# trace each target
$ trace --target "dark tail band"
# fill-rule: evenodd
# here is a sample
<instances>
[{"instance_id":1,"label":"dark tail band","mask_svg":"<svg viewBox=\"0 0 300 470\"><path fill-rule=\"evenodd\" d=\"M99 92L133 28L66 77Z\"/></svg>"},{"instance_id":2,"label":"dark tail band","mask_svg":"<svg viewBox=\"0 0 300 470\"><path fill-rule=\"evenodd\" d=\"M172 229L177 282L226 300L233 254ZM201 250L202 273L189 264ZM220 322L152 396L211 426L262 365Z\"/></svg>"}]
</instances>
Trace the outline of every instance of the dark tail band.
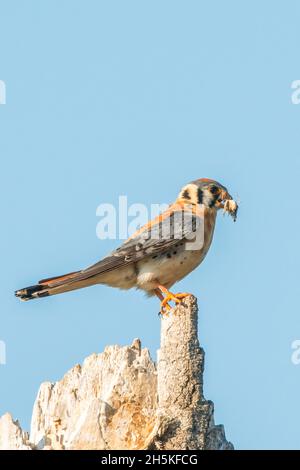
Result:
<instances>
[{"instance_id":1,"label":"dark tail band","mask_svg":"<svg viewBox=\"0 0 300 470\"><path fill-rule=\"evenodd\" d=\"M36 284L38 285L31 286L18 290L15 292L15 296L19 298L24 301L49 296L49 292L46 286L44 285Z\"/></svg>"}]
</instances>

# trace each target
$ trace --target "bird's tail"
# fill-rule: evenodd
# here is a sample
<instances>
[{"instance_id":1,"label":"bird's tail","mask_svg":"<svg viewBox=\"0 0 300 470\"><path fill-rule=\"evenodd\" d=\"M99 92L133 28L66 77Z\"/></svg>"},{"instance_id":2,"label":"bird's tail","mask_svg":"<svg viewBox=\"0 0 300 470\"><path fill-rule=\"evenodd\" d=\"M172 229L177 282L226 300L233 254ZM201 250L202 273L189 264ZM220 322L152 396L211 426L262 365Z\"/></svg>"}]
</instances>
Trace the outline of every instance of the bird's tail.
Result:
<instances>
[{"instance_id":1,"label":"bird's tail","mask_svg":"<svg viewBox=\"0 0 300 470\"><path fill-rule=\"evenodd\" d=\"M25 301L33 299L45 297L73 290L90 285L91 285L91 282L76 282L76 277L81 271L77 271L62 276L58 276L51 278L41 280L38 284L32 286L26 287L15 292L16 297L20 298L20 300Z\"/></svg>"}]
</instances>

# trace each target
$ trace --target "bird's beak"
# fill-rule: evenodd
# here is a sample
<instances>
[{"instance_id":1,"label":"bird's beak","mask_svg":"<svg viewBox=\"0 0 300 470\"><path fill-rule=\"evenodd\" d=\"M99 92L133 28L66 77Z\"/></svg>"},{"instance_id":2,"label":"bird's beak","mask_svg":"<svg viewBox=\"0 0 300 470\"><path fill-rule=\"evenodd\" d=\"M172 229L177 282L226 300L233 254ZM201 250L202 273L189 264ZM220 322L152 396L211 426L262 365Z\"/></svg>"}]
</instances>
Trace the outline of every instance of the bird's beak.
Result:
<instances>
[{"instance_id":1,"label":"bird's beak","mask_svg":"<svg viewBox=\"0 0 300 470\"><path fill-rule=\"evenodd\" d=\"M221 193L221 198L222 196L223 201L232 200L233 200L232 196L225 190L224 189Z\"/></svg>"},{"instance_id":2,"label":"bird's beak","mask_svg":"<svg viewBox=\"0 0 300 470\"><path fill-rule=\"evenodd\" d=\"M218 209L224 209L224 205L227 200L232 200L232 198L230 194L225 190L222 190L220 194L218 199L215 204Z\"/></svg>"}]
</instances>

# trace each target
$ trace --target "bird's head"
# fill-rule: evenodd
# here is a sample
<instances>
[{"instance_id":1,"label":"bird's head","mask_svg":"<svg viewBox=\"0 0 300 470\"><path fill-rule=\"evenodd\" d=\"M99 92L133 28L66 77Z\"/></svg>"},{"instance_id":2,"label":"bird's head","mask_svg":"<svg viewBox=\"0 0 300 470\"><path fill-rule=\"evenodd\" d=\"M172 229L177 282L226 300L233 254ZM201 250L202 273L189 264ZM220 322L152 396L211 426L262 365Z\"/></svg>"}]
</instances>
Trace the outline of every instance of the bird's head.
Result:
<instances>
[{"instance_id":1,"label":"bird's head","mask_svg":"<svg viewBox=\"0 0 300 470\"><path fill-rule=\"evenodd\" d=\"M216 181L206 178L202 178L192 182L183 187L179 194L178 199L186 204L202 204L208 208L217 210L222 209L231 215L235 221L237 217L238 205L229 193L226 187L225 187Z\"/></svg>"}]
</instances>

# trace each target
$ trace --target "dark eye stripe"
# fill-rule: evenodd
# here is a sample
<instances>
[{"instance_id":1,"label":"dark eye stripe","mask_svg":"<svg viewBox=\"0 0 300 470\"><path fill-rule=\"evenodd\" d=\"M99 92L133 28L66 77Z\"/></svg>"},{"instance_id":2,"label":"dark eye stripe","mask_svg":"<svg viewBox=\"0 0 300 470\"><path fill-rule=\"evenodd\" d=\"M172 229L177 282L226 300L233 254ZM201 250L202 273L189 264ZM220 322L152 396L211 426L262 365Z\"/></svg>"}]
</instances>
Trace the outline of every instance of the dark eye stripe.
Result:
<instances>
[{"instance_id":1,"label":"dark eye stripe","mask_svg":"<svg viewBox=\"0 0 300 470\"><path fill-rule=\"evenodd\" d=\"M203 202L203 192L199 187L198 189L197 196L198 200L198 204L202 204Z\"/></svg>"},{"instance_id":2,"label":"dark eye stripe","mask_svg":"<svg viewBox=\"0 0 300 470\"><path fill-rule=\"evenodd\" d=\"M218 198L218 194L215 194L209 204L210 209L211 208L214 207L215 204Z\"/></svg>"}]
</instances>

